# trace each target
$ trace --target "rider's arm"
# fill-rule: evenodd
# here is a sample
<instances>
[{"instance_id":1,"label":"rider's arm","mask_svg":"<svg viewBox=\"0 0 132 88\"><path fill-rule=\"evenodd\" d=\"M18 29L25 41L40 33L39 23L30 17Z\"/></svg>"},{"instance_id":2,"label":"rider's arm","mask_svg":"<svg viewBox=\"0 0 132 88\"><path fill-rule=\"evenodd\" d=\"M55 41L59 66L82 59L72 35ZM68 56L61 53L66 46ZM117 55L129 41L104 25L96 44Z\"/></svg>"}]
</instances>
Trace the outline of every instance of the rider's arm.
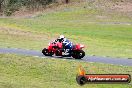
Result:
<instances>
[{"instance_id":1,"label":"rider's arm","mask_svg":"<svg viewBox=\"0 0 132 88\"><path fill-rule=\"evenodd\" d=\"M57 39L52 42L55 43L56 43L60 40Z\"/></svg>"}]
</instances>

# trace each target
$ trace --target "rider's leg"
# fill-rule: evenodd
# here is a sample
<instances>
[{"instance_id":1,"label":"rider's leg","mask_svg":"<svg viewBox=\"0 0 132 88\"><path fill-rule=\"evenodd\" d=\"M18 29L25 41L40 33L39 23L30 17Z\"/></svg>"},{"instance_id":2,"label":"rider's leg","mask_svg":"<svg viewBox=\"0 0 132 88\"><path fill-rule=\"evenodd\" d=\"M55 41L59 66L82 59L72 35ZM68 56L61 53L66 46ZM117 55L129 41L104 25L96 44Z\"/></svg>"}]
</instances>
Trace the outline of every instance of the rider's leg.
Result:
<instances>
[{"instance_id":1,"label":"rider's leg","mask_svg":"<svg viewBox=\"0 0 132 88\"><path fill-rule=\"evenodd\" d=\"M70 55L71 51L73 47L72 44L68 44L70 45L65 46L65 52L64 50L65 55Z\"/></svg>"}]
</instances>

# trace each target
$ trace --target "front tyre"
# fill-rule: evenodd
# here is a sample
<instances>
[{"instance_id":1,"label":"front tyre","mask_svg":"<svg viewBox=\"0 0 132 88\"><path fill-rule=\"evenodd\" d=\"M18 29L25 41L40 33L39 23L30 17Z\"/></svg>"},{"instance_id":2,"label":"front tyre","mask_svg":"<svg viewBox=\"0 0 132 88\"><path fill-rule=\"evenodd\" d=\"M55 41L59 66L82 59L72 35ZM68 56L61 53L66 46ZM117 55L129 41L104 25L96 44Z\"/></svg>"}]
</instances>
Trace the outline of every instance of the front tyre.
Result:
<instances>
[{"instance_id":1,"label":"front tyre","mask_svg":"<svg viewBox=\"0 0 132 88\"><path fill-rule=\"evenodd\" d=\"M44 48L42 51L43 55L48 56L49 56L49 54L48 49Z\"/></svg>"},{"instance_id":2,"label":"front tyre","mask_svg":"<svg viewBox=\"0 0 132 88\"><path fill-rule=\"evenodd\" d=\"M48 56L52 56L54 53L53 52L49 52L48 49L44 48L42 51L43 55Z\"/></svg>"}]
</instances>

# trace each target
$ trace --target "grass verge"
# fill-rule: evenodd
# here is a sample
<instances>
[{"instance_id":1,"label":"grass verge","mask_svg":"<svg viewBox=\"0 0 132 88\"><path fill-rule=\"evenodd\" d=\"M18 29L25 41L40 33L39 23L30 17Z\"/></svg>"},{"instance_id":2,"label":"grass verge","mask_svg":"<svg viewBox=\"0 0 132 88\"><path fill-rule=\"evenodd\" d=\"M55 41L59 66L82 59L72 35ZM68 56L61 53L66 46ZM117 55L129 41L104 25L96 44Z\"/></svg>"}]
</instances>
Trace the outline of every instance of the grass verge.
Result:
<instances>
[{"instance_id":1,"label":"grass verge","mask_svg":"<svg viewBox=\"0 0 132 88\"><path fill-rule=\"evenodd\" d=\"M39 58L32 57L28 56L24 56L7 54L0 54L0 87L3 88L70 88L80 88L80 86L76 83L75 78L78 70L78 66L81 65L83 66L87 73L92 74L110 74L114 73L115 74L119 74L123 73L132 75L132 67L124 66L111 65L107 64L95 63L82 62L78 61L65 60L57 59ZM130 88L132 87L132 83L128 84L111 84L113 85L107 84L92 84L84 85L83 88L107 88Z\"/></svg>"}]
</instances>

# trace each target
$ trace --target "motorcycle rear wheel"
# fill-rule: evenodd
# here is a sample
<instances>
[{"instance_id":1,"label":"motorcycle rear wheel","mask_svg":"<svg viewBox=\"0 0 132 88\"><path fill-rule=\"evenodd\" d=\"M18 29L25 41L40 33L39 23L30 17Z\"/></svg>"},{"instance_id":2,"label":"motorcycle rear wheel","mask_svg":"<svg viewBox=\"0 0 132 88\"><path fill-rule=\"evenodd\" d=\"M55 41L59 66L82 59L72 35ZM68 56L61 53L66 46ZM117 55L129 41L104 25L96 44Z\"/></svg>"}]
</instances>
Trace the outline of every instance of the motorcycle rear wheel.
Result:
<instances>
[{"instance_id":1,"label":"motorcycle rear wheel","mask_svg":"<svg viewBox=\"0 0 132 88\"><path fill-rule=\"evenodd\" d=\"M80 59L84 57L85 56L85 52L82 50L78 50L80 51L74 51L72 55L72 57L76 59Z\"/></svg>"}]
</instances>

